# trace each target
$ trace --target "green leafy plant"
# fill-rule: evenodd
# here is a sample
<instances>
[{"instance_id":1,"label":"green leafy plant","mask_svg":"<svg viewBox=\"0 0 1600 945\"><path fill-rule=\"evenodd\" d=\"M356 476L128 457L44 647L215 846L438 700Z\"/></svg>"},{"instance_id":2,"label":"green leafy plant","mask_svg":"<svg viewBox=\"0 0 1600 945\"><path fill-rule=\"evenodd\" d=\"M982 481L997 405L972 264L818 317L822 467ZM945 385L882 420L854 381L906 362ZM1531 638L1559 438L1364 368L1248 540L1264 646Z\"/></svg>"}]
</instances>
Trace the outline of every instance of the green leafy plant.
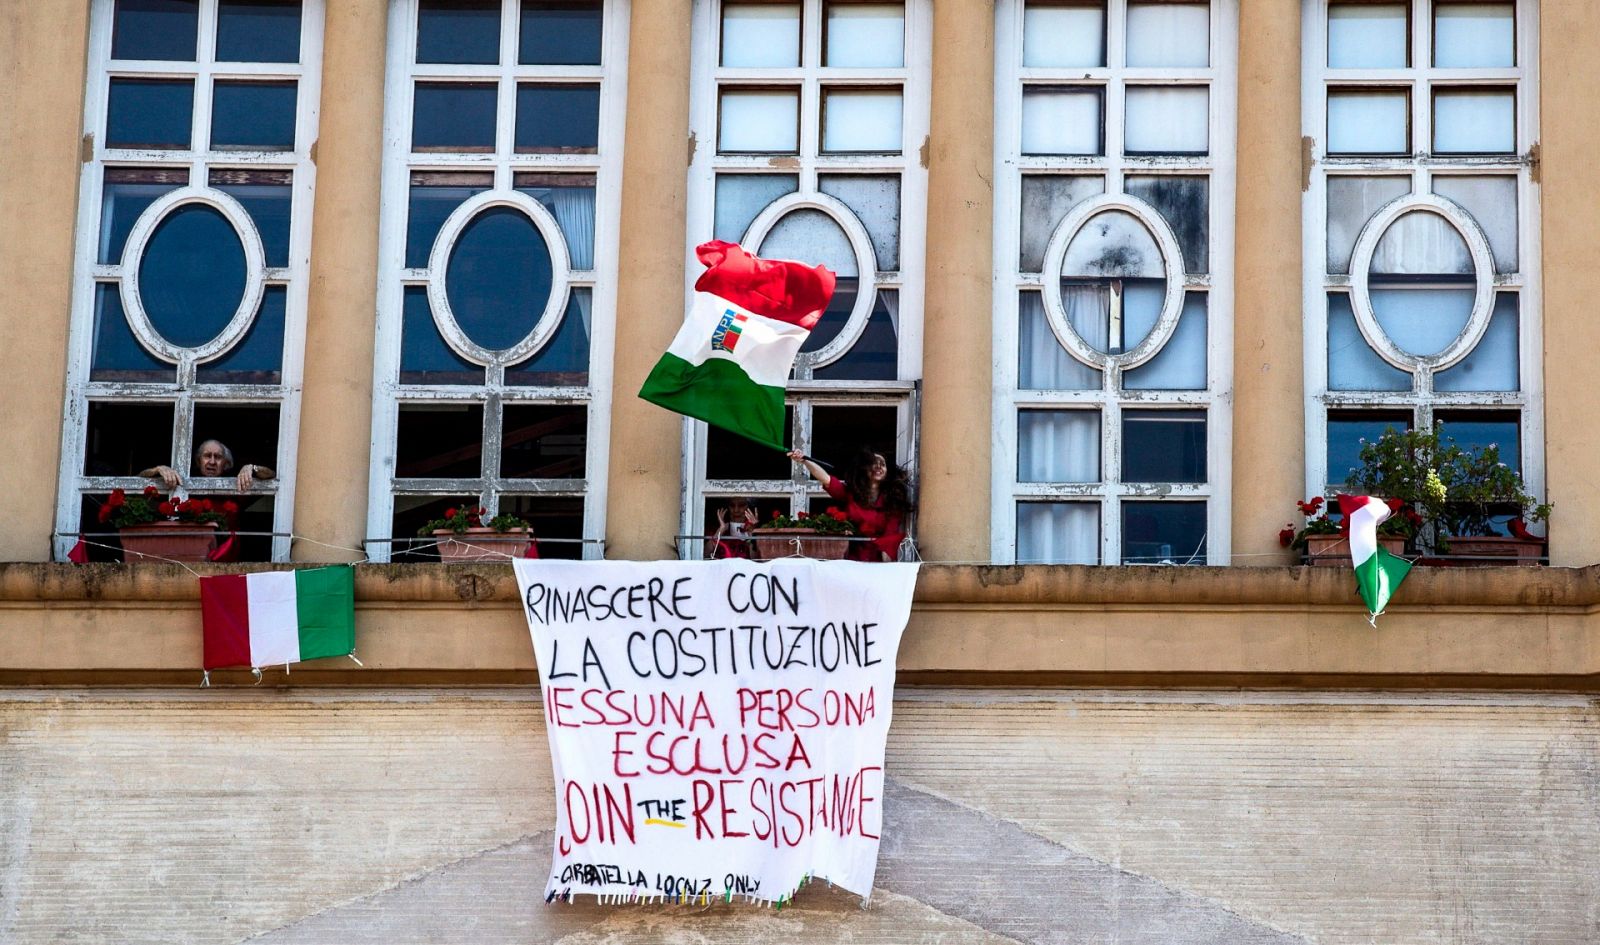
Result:
<instances>
[{"instance_id":1,"label":"green leafy plant","mask_svg":"<svg viewBox=\"0 0 1600 945\"><path fill-rule=\"evenodd\" d=\"M1334 520L1330 514L1335 505L1330 503L1325 507L1326 500L1320 495L1295 503L1304 518L1304 525L1297 528L1291 521L1278 535L1281 546L1305 550L1308 545L1308 538L1319 535L1348 537L1349 529L1348 519ZM1409 539L1415 535L1422 522L1420 514L1400 499L1388 499L1392 515L1378 527L1378 533L1383 536Z\"/></svg>"},{"instance_id":2,"label":"green leafy plant","mask_svg":"<svg viewBox=\"0 0 1600 945\"><path fill-rule=\"evenodd\" d=\"M780 510L774 510L770 518L752 530L787 528L809 528L820 534L835 535L854 535L857 530L844 511L830 505L824 512L812 514L802 511L792 516Z\"/></svg>"},{"instance_id":3,"label":"green leafy plant","mask_svg":"<svg viewBox=\"0 0 1600 945\"><path fill-rule=\"evenodd\" d=\"M419 528L417 534L421 536L428 536L438 530L448 530L458 534L463 534L470 528L487 527L501 533L522 529L531 529L530 523L519 517L505 513L498 514L485 521L482 517L487 514L487 509L482 507L463 507L446 508L443 518L432 519Z\"/></svg>"}]
</instances>

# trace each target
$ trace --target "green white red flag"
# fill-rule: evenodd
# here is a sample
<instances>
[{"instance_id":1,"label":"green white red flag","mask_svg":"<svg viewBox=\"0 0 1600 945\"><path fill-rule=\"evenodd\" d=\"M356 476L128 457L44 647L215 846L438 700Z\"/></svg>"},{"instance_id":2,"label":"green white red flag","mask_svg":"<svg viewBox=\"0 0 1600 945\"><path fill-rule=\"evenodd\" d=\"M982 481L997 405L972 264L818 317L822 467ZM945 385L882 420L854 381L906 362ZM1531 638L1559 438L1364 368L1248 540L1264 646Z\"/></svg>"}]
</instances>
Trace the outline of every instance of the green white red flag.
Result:
<instances>
[{"instance_id":1,"label":"green white red flag","mask_svg":"<svg viewBox=\"0 0 1600 945\"><path fill-rule=\"evenodd\" d=\"M320 568L204 577L200 579L204 645L203 670L244 665L256 669L320 658L351 655L354 651L353 570L349 565Z\"/></svg>"},{"instance_id":2,"label":"green white red flag","mask_svg":"<svg viewBox=\"0 0 1600 945\"><path fill-rule=\"evenodd\" d=\"M1411 564L1403 558L1389 552L1378 544L1377 528L1393 514L1385 501L1367 496L1339 495L1341 511L1349 525L1348 540L1360 594L1369 611L1369 621L1373 626L1411 568Z\"/></svg>"},{"instance_id":3,"label":"green white red flag","mask_svg":"<svg viewBox=\"0 0 1600 945\"><path fill-rule=\"evenodd\" d=\"M784 451L784 400L786 386L796 355L832 298L836 276L824 267L783 260L762 260L732 242L712 241L697 247L697 257L709 268L697 279L694 297L682 328L644 383L638 396L667 409L698 419Z\"/></svg>"}]
</instances>

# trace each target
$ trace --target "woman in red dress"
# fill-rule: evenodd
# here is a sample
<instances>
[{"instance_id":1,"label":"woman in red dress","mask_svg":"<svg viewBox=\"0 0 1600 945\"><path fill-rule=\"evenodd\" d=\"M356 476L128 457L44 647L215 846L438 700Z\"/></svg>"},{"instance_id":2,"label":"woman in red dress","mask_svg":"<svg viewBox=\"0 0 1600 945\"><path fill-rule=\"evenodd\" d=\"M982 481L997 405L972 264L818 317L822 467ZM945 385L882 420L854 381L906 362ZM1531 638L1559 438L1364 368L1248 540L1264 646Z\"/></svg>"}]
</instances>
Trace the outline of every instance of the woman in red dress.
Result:
<instances>
[{"instance_id":1,"label":"woman in red dress","mask_svg":"<svg viewBox=\"0 0 1600 945\"><path fill-rule=\"evenodd\" d=\"M864 446L858 454L848 477L843 479L833 476L797 449L787 454L794 462L800 462L832 498L846 501L846 515L855 527L857 535L870 541L852 541L847 556L852 560L878 562L896 560L901 542L906 536L905 527L906 519L913 509L906 475L903 470L886 459L886 455Z\"/></svg>"}]
</instances>

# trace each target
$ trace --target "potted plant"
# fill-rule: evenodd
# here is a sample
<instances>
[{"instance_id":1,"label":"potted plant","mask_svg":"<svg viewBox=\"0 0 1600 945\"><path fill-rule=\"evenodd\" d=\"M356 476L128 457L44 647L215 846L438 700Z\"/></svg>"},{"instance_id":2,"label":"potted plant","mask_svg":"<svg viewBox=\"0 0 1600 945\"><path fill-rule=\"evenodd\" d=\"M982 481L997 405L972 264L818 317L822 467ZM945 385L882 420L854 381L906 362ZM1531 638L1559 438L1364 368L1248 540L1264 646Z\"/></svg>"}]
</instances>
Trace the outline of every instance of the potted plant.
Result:
<instances>
[{"instance_id":1,"label":"potted plant","mask_svg":"<svg viewBox=\"0 0 1600 945\"><path fill-rule=\"evenodd\" d=\"M163 497L155 485L149 485L139 494L130 496L122 489L114 489L98 512L99 522L118 528L125 563L145 559L162 559L178 561L207 561L214 550L218 526L237 513L237 505L230 500L217 504L209 499Z\"/></svg>"},{"instance_id":2,"label":"potted plant","mask_svg":"<svg viewBox=\"0 0 1600 945\"><path fill-rule=\"evenodd\" d=\"M418 536L433 536L437 541L441 561L467 561L519 557L525 554L533 537L531 524L517 516L501 513L485 521L486 509L482 507L453 507L445 509L444 517L431 520L418 529Z\"/></svg>"},{"instance_id":3,"label":"potted plant","mask_svg":"<svg viewBox=\"0 0 1600 945\"><path fill-rule=\"evenodd\" d=\"M1348 541L1349 533L1348 520L1333 521L1321 495L1296 503L1306 523L1298 529L1291 521L1279 534L1280 545L1303 550L1305 562L1312 566L1350 566L1352 562ZM1392 515L1379 526L1378 543L1392 554L1402 555L1421 520L1419 514L1399 499L1388 499Z\"/></svg>"},{"instance_id":4,"label":"potted plant","mask_svg":"<svg viewBox=\"0 0 1600 945\"><path fill-rule=\"evenodd\" d=\"M840 559L846 556L849 545L848 538L855 534L854 526L842 510L830 506L823 513L812 514L802 511L792 516L776 509L768 521L750 531L755 547L755 560L764 561L795 555L823 559Z\"/></svg>"}]
</instances>

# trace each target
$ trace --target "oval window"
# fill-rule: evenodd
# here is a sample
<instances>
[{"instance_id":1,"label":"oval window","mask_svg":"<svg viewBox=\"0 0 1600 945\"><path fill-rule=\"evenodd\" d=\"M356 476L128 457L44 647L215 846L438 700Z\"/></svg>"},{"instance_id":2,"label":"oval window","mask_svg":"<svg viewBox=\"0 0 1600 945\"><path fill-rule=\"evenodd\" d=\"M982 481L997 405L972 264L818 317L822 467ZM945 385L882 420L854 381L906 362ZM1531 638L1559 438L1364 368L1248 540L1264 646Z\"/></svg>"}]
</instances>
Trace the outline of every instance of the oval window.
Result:
<instances>
[{"instance_id":1,"label":"oval window","mask_svg":"<svg viewBox=\"0 0 1600 945\"><path fill-rule=\"evenodd\" d=\"M152 327L171 344L192 349L218 336L236 314L246 289L247 264L243 243L230 222L217 210L205 204L181 204L158 223L144 249L137 272L139 295Z\"/></svg>"},{"instance_id":2,"label":"oval window","mask_svg":"<svg viewBox=\"0 0 1600 945\"><path fill-rule=\"evenodd\" d=\"M1113 209L1090 216L1070 239L1065 251L1060 274L1062 303L1069 323L1086 344L1103 354L1120 354L1135 348L1150 334L1160 317L1166 294L1165 259L1150 230L1131 213Z\"/></svg>"},{"instance_id":3,"label":"oval window","mask_svg":"<svg viewBox=\"0 0 1600 945\"><path fill-rule=\"evenodd\" d=\"M446 294L457 325L473 343L493 352L511 348L532 332L549 303L553 279L551 250L533 221L519 210L496 205L478 214L465 226L450 254L445 275Z\"/></svg>"},{"instance_id":4,"label":"oval window","mask_svg":"<svg viewBox=\"0 0 1600 945\"><path fill-rule=\"evenodd\" d=\"M790 259L813 265L824 265L837 276L834 294L821 319L807 338L801 350L807 352L821 350L843 330L854 308L860 287L859 269L851 242L842 227L828 213L812 208L799 208L785 214L776 222L762 242L758 254L767 259Z\"/></svg>"},{"instance_id":5,"label":"oval window","mask_svg":"<svg viewBox=\"0 0 1600 945\"><path fill-rule=\"evenodd\" d=\"M1418 210L1401 214L1386 229L1375 246L1368 281L1369 298L1376 321L1395 346L1414 357L1430 357L1441 353L1464 331L1472 314L1476 285L1473 260L1465 238L1448 219L1436 213Z\"/></svg>"}]
</instances>

